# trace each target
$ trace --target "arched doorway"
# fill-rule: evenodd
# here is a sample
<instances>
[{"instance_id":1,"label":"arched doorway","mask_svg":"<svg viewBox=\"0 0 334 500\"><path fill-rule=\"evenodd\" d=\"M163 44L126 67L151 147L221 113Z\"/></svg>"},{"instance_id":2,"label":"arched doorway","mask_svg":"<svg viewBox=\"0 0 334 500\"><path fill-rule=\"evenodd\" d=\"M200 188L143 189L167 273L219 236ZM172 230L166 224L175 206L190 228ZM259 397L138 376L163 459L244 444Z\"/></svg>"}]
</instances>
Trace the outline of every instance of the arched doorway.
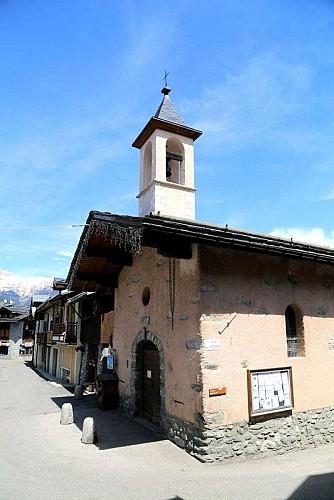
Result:
<instances>
[{"instance_id":1,"label":"arched doorway","mask_svg":"<svg viewBox=\"0 0 334 500\"><path fill-rule=\"evenodd\" d=\"M132 386L134 391L135 411L135 415L140 416L153 423L159 426L164 409L164 392L163 367L164 359L162 347L160 340L150 332L142 330L137 337L133 345L134 360L134 364L132 372L133 380Z\"/></svg>"}]
</instances>

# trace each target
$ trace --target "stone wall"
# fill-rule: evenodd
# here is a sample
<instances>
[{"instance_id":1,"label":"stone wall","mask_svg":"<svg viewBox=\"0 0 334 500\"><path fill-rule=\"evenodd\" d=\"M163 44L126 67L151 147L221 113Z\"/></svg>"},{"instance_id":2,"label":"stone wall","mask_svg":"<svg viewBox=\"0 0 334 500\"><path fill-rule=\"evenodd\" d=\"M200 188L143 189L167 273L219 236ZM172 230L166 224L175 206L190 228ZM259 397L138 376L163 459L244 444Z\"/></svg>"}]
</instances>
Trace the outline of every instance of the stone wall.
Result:
<instances>
[{"instance_id":1,"label":"stone wall","mask_svg":"<svg viewBox=\"0 0 334 500\"><path fill-rule=\"evenodd\" d=\"M242 422L237 424L217 427L204 423L205 427L196 426L190 423L182 421L170 415L166 415L166 419L163 424L169 439L198 459L203 462L233 462L284 454L290 451L310 448L325 444L334 442L334 406L325 408L305 411L287 416L254 423Z\"/></svg>"},{"instance_id":2,"label":"stone wall","mask_svg":"<svg viewBox=\"0 0 334 500\"><path fill-rule=\"evenodd\" d=\"M12 357L17 357L19 356L19 352L20 344L22 343L23 329L23 322L20 322L16 323L12 323L10 329L10 340L9 338L10 347L9 345L8 355Z\"/></svg>"}]
</instances>

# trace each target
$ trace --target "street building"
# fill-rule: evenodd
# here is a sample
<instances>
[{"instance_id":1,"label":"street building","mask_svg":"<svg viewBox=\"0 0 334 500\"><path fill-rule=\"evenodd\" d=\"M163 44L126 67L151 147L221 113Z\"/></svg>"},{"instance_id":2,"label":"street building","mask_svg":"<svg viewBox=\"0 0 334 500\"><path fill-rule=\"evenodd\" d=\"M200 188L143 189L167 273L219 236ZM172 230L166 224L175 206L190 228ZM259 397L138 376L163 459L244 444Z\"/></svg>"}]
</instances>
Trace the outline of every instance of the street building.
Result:
<instances>
[{"instance_id":1,"label":"street building","mask_svg":"<svg viewBox=\"0 0 334 500\"><path fill-rule=\"evenodd\" d=\"M195 212L195 174L194 143L202 133L186 125L170 99L170 89L164 86L162 101L156 113L148 122L132 144L140 150L139 213L138 217L94 211L90 212L66 280L69 290L77 294L92 292L97 313L102 296L110 297L108 311L112 318L104 332L104 342L85 333L85 346L100 344L99 355L107 345L113 357L113 369L119 379L119 406L133 416L140 416L159 426L171 440L202 461L237 460L259 457L334 441L334 387L327 381L334 368L334 311L333 298L334 276L334 253L331 249L196 221Z\"/></svg>"}]
</instances>

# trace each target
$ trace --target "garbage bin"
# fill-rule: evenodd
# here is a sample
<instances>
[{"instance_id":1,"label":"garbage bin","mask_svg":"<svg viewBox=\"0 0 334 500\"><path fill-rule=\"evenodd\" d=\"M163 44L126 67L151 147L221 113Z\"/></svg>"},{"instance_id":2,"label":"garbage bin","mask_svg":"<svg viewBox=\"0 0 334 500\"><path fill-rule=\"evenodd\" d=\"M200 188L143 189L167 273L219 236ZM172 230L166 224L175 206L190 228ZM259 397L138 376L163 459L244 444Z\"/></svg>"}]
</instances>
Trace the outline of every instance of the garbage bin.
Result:
<instances>
[{"instance_id":1,"label":"garbage bin","mask_svg":"<svg viewBox=\"0 0 334 500\"><path fill-rule=\"evenodd\" d=\"M117 409L118 405L118 376L114 373L110 373L108 374L103 374L99 375L97 379L98 383L98 405L101 410Z\"/></svg>"}]
</instances>

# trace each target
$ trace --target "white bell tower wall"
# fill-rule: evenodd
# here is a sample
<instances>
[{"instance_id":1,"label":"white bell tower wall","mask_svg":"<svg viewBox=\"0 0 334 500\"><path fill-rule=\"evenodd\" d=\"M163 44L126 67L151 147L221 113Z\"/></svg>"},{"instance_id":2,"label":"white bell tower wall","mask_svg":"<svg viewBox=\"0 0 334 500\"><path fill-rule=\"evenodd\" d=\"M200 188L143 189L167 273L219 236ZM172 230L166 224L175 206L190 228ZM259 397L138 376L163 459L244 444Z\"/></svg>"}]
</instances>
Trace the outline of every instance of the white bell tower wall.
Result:
<instances>
[{"instance_id":1,"label":"white bell tower wall","mask_svg":"<svg viewBox=\"0 0 334 500\"><path fill-rule=\"evenodd\" d=\"M195 200L194 173L194 152L193 139L167 131L156 129L140 149L140 191L138 195L139 203L139 216L144 216L152 213L188 219L195 220Z\"/></svg>"}]
</instances>

